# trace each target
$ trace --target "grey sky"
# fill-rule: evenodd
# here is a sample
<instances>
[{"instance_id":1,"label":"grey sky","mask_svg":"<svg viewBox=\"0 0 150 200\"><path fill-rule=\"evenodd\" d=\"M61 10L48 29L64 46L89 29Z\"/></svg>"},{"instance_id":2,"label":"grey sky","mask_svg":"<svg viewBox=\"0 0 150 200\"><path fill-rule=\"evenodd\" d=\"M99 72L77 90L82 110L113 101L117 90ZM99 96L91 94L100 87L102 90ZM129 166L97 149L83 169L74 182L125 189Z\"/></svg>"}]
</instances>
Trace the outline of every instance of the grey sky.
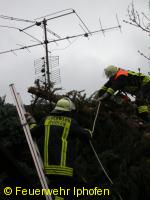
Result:
<instances>
[{"instance_id":1,"label":"grey sky","mask_svg":"<svg viewBox=\"0 0 150 200\"><path fill-rule=\"evenodd\" d=\"M88 39L83 37L76 40L72 40L73 44L66 48L70 43L67 41L56 44L49 44L49 49L53 55L58 55L60 60L61 80L61 84L65 91L69 91L73 89L80 90L85 89L88 94L90 94L101 87L105 80L103 76L103 70L107 65L112 64L129 69L137 70L139 66L142 72L147 73L149 70L148 62L136 52L140 50L148 54L148 49L149 47L147 34L131 26L122 22L123 19L127 19L127 8L131 1L131 0L81 0L28 0L24 1L16 0L0 0L0 15L5 15L13 17L33 20L38 17L44 16L61 10L71 8L75 9L91 31L99 29L99 16L100 18L104 29L105 28L118 25L115 16L118 13L119 20L122 26L122 35L119 30L115 30L106 32L104 37L102 33L94 35ZM5 94L7 95L7 101L13 102L10 96L9 85L11 83L15 83L18 91L20 92L24 102L29 103L30 95L26 89L34 83L34 60L43 57L45 54L44 48L40 45L39 47L30 48L30 53L26 50L17 51L17 57L13 53L3 54L0 55L1 67L0 80L1 84L0 91L1 96ZM4 28L0 27L0 32L1 42L0 51L17 48L21 45L35 44L34 43L31 38L16 30ZM48 28L54 31L62 37L84 32L79 26L79 22L75 16L69 15L70 16L48 22ZM148 4L148 0L135 0L134 2L138 11L143 11L149 16ZM0 19L0 25L12 26L20 28L26 27L31 24ZM36 27L27 32L42 40L43 40L43 30ZM49 35L49 39L51 39L52 35Z\"/></svg>"}]
</instances>

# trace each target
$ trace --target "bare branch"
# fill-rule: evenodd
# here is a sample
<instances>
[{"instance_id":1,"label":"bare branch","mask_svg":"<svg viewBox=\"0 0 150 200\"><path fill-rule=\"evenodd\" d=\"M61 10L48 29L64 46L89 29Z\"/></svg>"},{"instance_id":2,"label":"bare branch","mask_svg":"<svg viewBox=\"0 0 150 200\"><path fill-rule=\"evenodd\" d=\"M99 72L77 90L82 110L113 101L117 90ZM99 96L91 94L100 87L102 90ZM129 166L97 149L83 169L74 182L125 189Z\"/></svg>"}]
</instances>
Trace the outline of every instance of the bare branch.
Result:
<instances>
[{"instance_id":1,"label":"bare branch","mask_svg":"<svg viewBox=\"0 0 150 200\"><path fill-rule=\"evenodd\" d=\"M149 57L144 54L139 50L138 49L138 53L145 58L150 61L150 57Z\"/></svg>"},{"instance_id":2,"label":"bare branch","mask_svg":"<svg viewBox=\"0 0 150 200\"><path fill-rule=\"evenodd\" d=\"M126 21L128 20L123 20L123 22L124 22L131 25L136 27L149 34L150 37L150 19L143 11L140 15L139 11L136 10L133 2L128 6L127 10L128 14L128 19L130 20ZM138 50L138 53L149 61L150 61L150 57L145 55L145 54ZM150 9L150 0L149 1L149 11Z\"/></svg>"},{"instance_id":3,"label":"bare branch","mask_svg":"<svg viewBox=\"0 0 150 200\"><path fill-rule=\"evenodd\" d=\"M135 7L132 1L132 4L128 6L128 9L127 9L129 21L123 20L124 22L139 28L144 31L148 33L150 33L150 28L149 28L150 26L149 21L150 23L150 19L142 12L142 16L141 17L139 13L136 9L135 11ZM144 21L145 19L146 21L146 22Z\"/></svg>"}]
</instances>

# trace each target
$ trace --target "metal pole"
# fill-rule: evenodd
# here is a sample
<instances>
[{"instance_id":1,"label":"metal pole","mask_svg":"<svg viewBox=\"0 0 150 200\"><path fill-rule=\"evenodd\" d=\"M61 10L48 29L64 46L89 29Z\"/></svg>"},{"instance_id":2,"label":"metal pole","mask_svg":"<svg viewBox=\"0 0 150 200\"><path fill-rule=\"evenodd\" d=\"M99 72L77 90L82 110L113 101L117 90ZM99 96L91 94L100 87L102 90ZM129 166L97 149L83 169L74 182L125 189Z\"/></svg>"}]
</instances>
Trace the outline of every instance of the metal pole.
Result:
<instances>
[{"instance_id":1,"label":"metal pole","mask_svg":"<svg viewBox=\"0 0 150 200\"><path fill-rule=\"evenodd\" d=\"M44 85L46 91L47 86L46 85L47 80L46 73L46 66L45 57L42 58L43 62L42 65L42 69L44 69L44 82L45 80Z\"/></svg>"},{"instance_id":2,"label":"metal pole","mask_svg":"<svg viewBox=\"0 0 150 200\"><path fill-rule=\"evenodd\" d=\"M45 46L46 59L46 63L47 71L46 70L47 76L48 87L50 90L50 84L51 86L50 81L50 77L49 64L48 51L48 47L47 32L46 28L47 22L48 21L44 18L43 22L44 30L45 42L44 40Z\"/></svg>"}]
</instances>

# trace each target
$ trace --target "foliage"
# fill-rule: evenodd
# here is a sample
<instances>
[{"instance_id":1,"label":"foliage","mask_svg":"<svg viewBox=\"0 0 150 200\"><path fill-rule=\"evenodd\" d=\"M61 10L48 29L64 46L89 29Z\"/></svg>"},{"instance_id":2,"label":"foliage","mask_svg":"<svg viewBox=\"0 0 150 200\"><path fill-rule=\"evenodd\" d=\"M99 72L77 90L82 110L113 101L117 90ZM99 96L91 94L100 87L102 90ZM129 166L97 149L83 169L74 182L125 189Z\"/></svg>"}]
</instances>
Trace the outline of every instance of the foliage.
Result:
<instances>
[{"instance_id":1,"label":"foliage","mask_svg":"<svg viewBox=\"0 0 150 200\"><path fill-rule=\"evenodd\" d=\"M0 98L0 138L1 136L0 145L0 154L1 158L0 175L0 181L1 185L0 190L2 190L1 193L1 199L6 198L6 197L3 193L3 188L7 186L14 187L17 185L26 187L30 186L30 188L37 185L36 183L37 181L37 176L33 166L33 162L30 155L28 146L27 145L23 131L19 121L18 115L16 109L14 105L7 103L5 103L5 99L4 98ZM11 200L14 197L10 197ZM32 179L29 177L32 176Z\"/></svg>"},{"instance_id":2,"label":"foliage","mask_svg":"<svg viewBox=\"0 0 150 200\"><path fill-rule=\"evenodd\" d=\"M117 101L113 100L101 104L99 114L96 123L94 135L92 139L92 143L105 169L113 182L113 184L108 180L97 160L89 144L82 144L79 140L78 144L79 154L75 162L76 163L75 167L79 180L82 180L86 184L93 186L97 186L105 188L110 188L111 194L111 199L115 200L119 199L118 192L122 197L124 199L133 200L150 199L149 185L150 175L150 164L149 159L150 153L149 149L150 145L150 126L143 125L143 124L136 114L136 108L133 101ZM26 177L29 177L35 187L35 184L36 179L34 166L32 164L31 157L21 128L19 124L18 117L14 106L10 104L6 104L0 98L0 115L1 119L0 126L0 130L1 140L4 141L4 145L9 149L15 158L16 163L20 162L19 166L26 173ZM82 126L87 128L92 129L94 119L97 109L97 105L93 98L86 99L86 95L76 91L71 92L66 94L75 101L78 109L78 111L75 115L76 118ZM39 121L53 109L53 101L46 102L46 104L37 101L34 107L30 106L25 107L30 110L35 117ZM3 182L10 177L7 168L10 170L9 166L5 166L5 170L3 169L0 175ZM18 148L20 153L18 154Z\"/></svg>"},{"instance_id":3,"label":"foliage","mask_svg":"<svg viewBox=\"0 0 150 200\"><path fill-rule=\"evenodd\" d=\"M88 146L79 142L78 147L80 151L79 155L76 160L76 169L79 179L83 181L86 184L94 185L99 185L102 187L110 187L112 194L111 198L114 200L119 199L118 192L125 199L139 200L144 199L150 199L150 193L147 186L149 183L147 182L150 178L149 174L145 175L144 171L150 169L149 156L149 148L150 140L149 136L150 126L145 126L141 120L137 115L136 106L133 102L128 99L128 101L124 101L121 96L117 95L112 101L106 102L101 105L99 114L97 120L94 134L92 142L97 153L105 169L113 181L113 186L107 178L97 160L90 146ZM77 120L84 127L92 129L94 119L97 109L97 105L94 100L93 96L87 99L85 94L77 91L71 91L65 95L71 98L76 103L78 111L75 116ZM144 138L147 134L147 139Z\"/></svg>"}]
</instances>

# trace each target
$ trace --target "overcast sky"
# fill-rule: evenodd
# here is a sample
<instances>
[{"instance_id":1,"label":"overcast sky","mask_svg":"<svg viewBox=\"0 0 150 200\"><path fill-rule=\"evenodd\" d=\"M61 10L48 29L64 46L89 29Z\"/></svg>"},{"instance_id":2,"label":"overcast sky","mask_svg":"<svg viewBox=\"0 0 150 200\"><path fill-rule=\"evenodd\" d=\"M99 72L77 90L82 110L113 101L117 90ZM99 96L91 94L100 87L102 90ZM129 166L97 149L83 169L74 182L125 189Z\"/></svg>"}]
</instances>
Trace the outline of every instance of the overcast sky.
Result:
<instances>
[{"instance_id":1,"label":"overcast sky","mask_svg":"<svg viewBox=\"0 0 150 200\"><path fill-rule=\"evenodd\" d=\"M27 0L23 1L17 0L0 0L0 15L23 19L34 20L40 16L42 21L44 16L49 15L58 11L71 8L75 10L88 27L91 32L100 29L99 20L100 17L103 28L107 28L117 26L116 13L122 26L122 33L117 29L106 32L104 37L101 32L88 38L82 37L72 40L54 43L55 44L49 43L49 50L52 56L59 56L59 66L61 74L61 84L64 93L71 90L81 90L85 89L86 93L89 95L102 86L106 80L103 73L103 69L108 65L112 64L120 67L137 71L140 66L142 72L147 74L150 69L149 64L145 58L140 55L137 51L140 50L149 56L149 50L148 35L134 27L127 24L123 23L123 19L128 20L127 8L131 1L131 0L63 0ZM9 84L15 83L17 89L20 93L25 103L29 103L31 98L27 90L28 87L34 85L35 76L34 65L34 60L38 59L45 56L45 49L41 46L31 48L29 53L28 50L23 50L17 51L15 56L14 53L0 54L0 66L1 70L0 77L0 96L7 95L7 101L12 102L12 100L9 89ZM56 33L61 37L71 36L80 33L84 33L79 24L81 24L78 18L73 14L64 17L49 21L48 22L48 28ZM11 29L0 27L0 35L1 41L0 52L21 47L20 45L25 45L36 44L36 41L24 34L12 28ZM21 29L32 24L30 23L4 19L0 18L0 25L15 27ZM148 4L148 0L135 0L134 3L137 10L142 11L149 16ZM43 42L43 30L38 27L34 27L26 31ZM48 34L48 39L57 39L50 34ZM45 18L51 17L50 15Z\"/></svg>"}]
</instances>

